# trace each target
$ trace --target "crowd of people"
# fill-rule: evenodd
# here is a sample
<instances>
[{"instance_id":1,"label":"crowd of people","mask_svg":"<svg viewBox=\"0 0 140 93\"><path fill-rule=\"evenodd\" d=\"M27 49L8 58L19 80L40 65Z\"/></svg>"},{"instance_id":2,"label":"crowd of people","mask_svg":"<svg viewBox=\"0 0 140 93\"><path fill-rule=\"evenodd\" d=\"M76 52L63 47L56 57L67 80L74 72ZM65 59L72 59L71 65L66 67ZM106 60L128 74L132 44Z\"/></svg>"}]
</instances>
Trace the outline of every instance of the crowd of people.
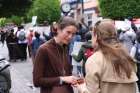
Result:
<instances>
[{"instance_id":1,"label":"crowd of people","mask_svg":"<svg viewBox=\"0 0 140 93\"><path fill-rule=\"evenodd\" d=\"M44 31L40 31L40 29L35 29L39 27L31 27L27 29L26 30L24 26L21 26L23 25L17 27L17 26L13 24L12 26L8 27L7 28L9 29L1 28L0 31L0 40L2 44L2 47L5 43L6 40L6 44L8 48L9 54L9 59L10 63L12 61L16 62L14 61L21 59L19 60L24 61L26 60L28 56L28 54L27 56L28 53L30 58L31 56L34 61L35 54L39 46L45 42L51 39L55 36L57 28L57 23L55 22L51 23L53 24L51 25L50 26L46 20L43 25L46 28L42 30ZM83 26L84 23L82 21L77 25L79 25L78 30L80 26L81 30L78 32L77 33L81 39L80 42L81 40L83 41L85 40L84 35L88 30L87 30L86 26ZM75 43L73 42L71 42L71 44L72 45L72 43ZM70 46L72 50L72 46ZM48 33L49 31L49 35Z\"/></svg>"},{"instance_id":2,"label":"crowd of people","mask_svg":"<svg viewBox=\"0 0 140 93\"><path fill-rule=\"evenodd\" d=\"M80 29L78 24L73 18L69 17L62 17L58 22L55 31L54 37L39 47L35 58L35 62L33 72L33 81L35 86L40 88L40 93L59 93L57 92L66 93L73 93L72 87L77 89L81 93L121 93L119 92L128 93L136 93L136 83L139 77L139 67L140 66L136 67L136 63L137 61L136 57L139 39L139 31L135 32L134 30L130 28L125 30L120 33L118 33L113 20L109 19L104 19L96 23L94 27L90 27L83 35L85 36L81 36L80 31L85 29L86 25L84 28ZM83 61L83 76L79 72L78 75L72 74L72 70L71 59L77 60L75 61L79 62ZM78 55L71 55L72 49L74 42L78 42L81 41L85 43L81 47L80 51L79 51ZM131 39L132 46L128 47L124 41L129 39L128 44ZM137 82L138 86L139 88L139 84Z\"/></svg>"},{"instance_id":3,"label":"crowd of people","mask_svg":"<svg viewBox=\"0 0 140 93\"><path fill-rule=\"evenodd\" d=\"M26 60L27 58L27 48L28 50L29 57L31 57L33 62L33 82L36 87L40 87L40 93L73 93L73 88L75 88L81 93L121 93L119 92L128 93L136 93L136 81L140 91L140 81L138 80L140 77L140 32L132 23L132 27L125 27L125 29L117 30L114 24L114 21L110 19L104 19L97 21L95 25L89 27L85 24L82 18L80 22L76 22L73 18L69 17L63 17L57 22L53 22L50 27L46 21L46 26L48 26L49 34L44 31L42 33L36 29L30 27L29 31L26 31L23 26L20 26L16 32L12 29L4 34L2 30L0 35L1 37L1 41L5 40L8 48L10 61L16 61L17 59ZM79 50L77 55L73 54L75 42L83 42ZM72 73L72 64L73 60L83 65L77 66L77 71L76 75Z\"/></svg>"}]
</instances>

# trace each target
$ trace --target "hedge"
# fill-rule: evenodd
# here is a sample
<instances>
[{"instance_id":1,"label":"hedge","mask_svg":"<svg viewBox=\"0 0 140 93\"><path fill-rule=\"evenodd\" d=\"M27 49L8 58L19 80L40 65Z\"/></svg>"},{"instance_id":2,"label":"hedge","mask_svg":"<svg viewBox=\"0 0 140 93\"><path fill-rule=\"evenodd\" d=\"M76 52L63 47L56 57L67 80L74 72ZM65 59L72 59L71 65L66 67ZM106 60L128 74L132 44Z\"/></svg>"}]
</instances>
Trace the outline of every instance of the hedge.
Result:
<instances>
[{"instance_id":1,"label":"hedge","mask_svg":"<svg viewBox=\"0 0 140 93\"><path fill-rule=\"evenodd\" d=\"M126 18L131 17L135 18L140 17L140 0L99 0L99 7L101 14L101 16L114 19Z\"/></svg>"}]
</instances>

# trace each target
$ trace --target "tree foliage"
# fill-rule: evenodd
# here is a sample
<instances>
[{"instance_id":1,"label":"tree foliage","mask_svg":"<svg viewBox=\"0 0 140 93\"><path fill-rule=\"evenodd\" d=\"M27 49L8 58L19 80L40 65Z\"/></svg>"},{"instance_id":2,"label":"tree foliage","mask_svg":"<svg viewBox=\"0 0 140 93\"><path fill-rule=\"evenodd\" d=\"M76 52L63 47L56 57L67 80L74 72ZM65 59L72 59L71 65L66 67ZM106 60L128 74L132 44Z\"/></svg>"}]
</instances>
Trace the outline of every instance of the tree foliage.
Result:
<instances>
[{"instance_id":1,"label":"tree foliage","mask_svg":"<svg viewBox=\"0 0 140 93\"><path fill-rule=\"evenodd\" d=\"M5 26L6 22L6 18L0 18L0 27L1 27Z\"/></svg>"},{"instance_id":2,"label":"tree foliage","mask_svg":"<svg viewBox=\"0 0 140 93\"><path fill-rule=\"evenodd\" d=\"M0 0L0 17L11 17L13 15L20 16L24 16L26 12L29 8L32 2L32 0Z\"/></svg>"},{"instance_id":3,"label":"tree foliage","mask_svg":"<svg viewBox=\"0 0 140 93\"><path fill-rule=\"evenodd\" d=\"M140 11L139 13L140 7L140 0L99 0L99 4L101 15L101 16L110 18L117 19L131 17L140 17Z\"/></svg>"},{"instance_id":4,"label":"tree foliage","mask_svg":"<svg viewBox=\"0 0 140 93\"><path fill-rule=\"evenodd\" d=\"M33 17L31 16L37 16L38 18L38 22L44 22L42 21L46 20L50 23L54 21L57 21L60 17L60 4L59 0L35 0L28 14L27 13L27 18L30 19Z\"/></svg>"}]
</instances>

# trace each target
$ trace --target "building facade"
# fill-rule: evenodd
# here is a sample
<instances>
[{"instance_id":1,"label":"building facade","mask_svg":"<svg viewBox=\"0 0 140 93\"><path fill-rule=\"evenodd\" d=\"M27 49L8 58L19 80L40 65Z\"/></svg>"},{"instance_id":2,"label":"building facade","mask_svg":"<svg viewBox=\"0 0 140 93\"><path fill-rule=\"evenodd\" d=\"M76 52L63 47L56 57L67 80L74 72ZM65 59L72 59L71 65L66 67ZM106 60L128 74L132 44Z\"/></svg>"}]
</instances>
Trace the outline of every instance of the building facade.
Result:
<instances>
[{"instance_id":1,"label":"building facade","mask_svg":"<svg viewBox=\"0 0 140 93\"><path fill-rule=\"evenodd\" d=\"M73 17L77 20L80 21L81 18L84 18L85 23L89 26L94 25L95 21L96 22L98 14L99 14L98 4L98 0L83 0L83 9L82 8L82 1L81 3L82 0L61 0L61 4L65 3L66 2L70 3L71 7L72 5L72 9L69 14L69 15Z\"/></svg>"}]
</instances>

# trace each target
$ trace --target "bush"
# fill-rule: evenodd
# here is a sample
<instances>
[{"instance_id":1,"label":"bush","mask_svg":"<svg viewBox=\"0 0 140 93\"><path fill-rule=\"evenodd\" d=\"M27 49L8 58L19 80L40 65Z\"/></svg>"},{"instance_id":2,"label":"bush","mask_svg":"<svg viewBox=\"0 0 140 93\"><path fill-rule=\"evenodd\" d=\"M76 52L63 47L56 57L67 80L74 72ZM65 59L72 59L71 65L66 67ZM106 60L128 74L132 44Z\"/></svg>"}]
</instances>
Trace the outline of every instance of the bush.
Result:
<instances>
[{"instance_id":1,"label":"bush","mask_svg":"<svg viewBox=\"0 0 140 93\"><path fill-rule=\"evenodd\" d=\"M0 27L1 27L5 26L6 22L6 18L0 18Z\"/></svg>"},{"instance_id":2,"label":"bush","mask_svg":"<svg viewBox=\"0 0 140 93\"><path fill-rule=\"evenodd\" d=\"M9 22L11 19L11 23L12 22L19 26L19 24L20 26L23 21L22 17L16 16L13 15L10 19Z\"/></svg>"},{"instance_id":3,"label":"bush","mask_svg":"<svg viewBox=\"0 0 140 93\"><path fill-rule=\"evenodd\" d=\"M140 17L140 11L139 13L140 7L140 0L99 0L99 4L101 15L101 16L114 19L119 19L131 17L135 18Z\"/></svg>"},{"instance_id":4,"label":"bush","mask_svg":"<svg viewBox=\"0 0 140 93\"><path fill-rule=\"evenodd\" d=\"M35 0L30 10L29 9L29 13L27 15L28 20L30 20L31 22L32 16L37 16L38 17L37 21L40 23L46 20L50 23L54 21L57 21L60 17L60 4L59 0Z\"/></svg>"}]
</instances>

